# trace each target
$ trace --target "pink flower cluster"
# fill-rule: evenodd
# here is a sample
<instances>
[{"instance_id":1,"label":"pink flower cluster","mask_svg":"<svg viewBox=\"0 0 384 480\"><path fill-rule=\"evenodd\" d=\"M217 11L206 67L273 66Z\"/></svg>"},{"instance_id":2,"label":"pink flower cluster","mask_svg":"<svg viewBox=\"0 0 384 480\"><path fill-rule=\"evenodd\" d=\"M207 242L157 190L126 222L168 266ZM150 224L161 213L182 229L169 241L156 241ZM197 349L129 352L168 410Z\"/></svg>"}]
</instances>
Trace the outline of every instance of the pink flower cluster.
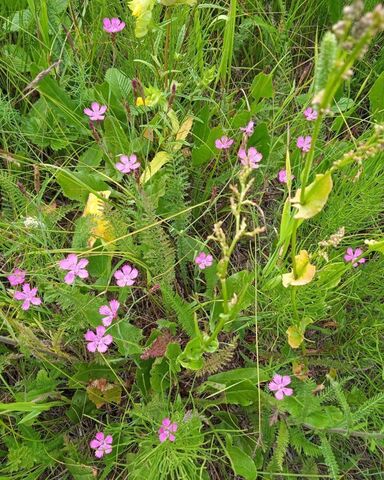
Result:
<instances>
[{"instance_id":1,"label":"pink flower cluster","mask_svg":"<svg viewBox=\"0 0 384 480\"><path fill-rule=\"evenodd\" d=\"M357 247L354 251L353 248L349 247L348 249L347 247L346 253L344 256L344 260L347 262L351 262L353 267L357 267L359 264L363 264L366 262L366 258L360 258L363 253L362 249Z\"/></svg>"},{"instance_id":2,"label":"pink flower cluster","mask_svg":"<svg viewBox=\"0 0 384 480\"><path fill-rule=\"evenodd\" d=\"M162 424L158 431L159 439L161 443L164 443L167 439L171 442L175 442L175 437L174 433L176 432L178 428L178 424L174 421L173 424L169 418L165 418L162 420Z\"/></svg>"},{"instance_id":3,"label":"pink flower cluster","mask_svg":"<svg viewBox=\"0 0 384 480\"><path fill-rule=\"evenodd\" d=\"M79 259L76 254L71 253L65 258L59 261L59 268L62 270L68 271L64 278L64 282L70 285L74 283L76 277L83 279L88 278L89 274L85 267L88 265L89 261L86 259Z\"/></svg>"},{"instance_id":4,"label":"pink flower cluster","mask_svg":"<svg viewBox=\"0 0 384 480\"><path fill-rule=\"evenodd\" d=\"M103 21L103 29L108 33L113 34L117 33L121 31L125 28L125 22L122 21L118 18L104 18Z\"/></svg>"},{"instance_id":5,"label":"pink flower cluster","mask_svg":"<svg viewBox=\"0 0 384 480\"><path fill-rule=\"evenodd\" d=\"M89 330L85 333L84 337L87 343L87 347L88 351L93 353L95 352L104 353L108 350L109 346L113 341L112 335L106 333L106 327L110 326L117 317L117 313L120 306L120 304L117 300L113 299L106 305L102 305L99 309L99 313L103 316L101 320L103 325L100 325L96 327L95 331Z\"/></svg>"},{"instance_id":6,"label":"pink flower cluster","mask_svg":"<svg viewBox=\"0 0 384 480\"><path fill-rule=\"evenodd\" d=\"M204 252L201 252L196 256L195 261L196 265L202 270L206 268L211 266L213 262L213 256Z\"/></svg>"},{"instance_id":7,"label":"pink flower cluster","mask_svg":"<svg viewBox=\"0 0 384 480\"><path fill-rule=\"evenodd\" d=\"M105 436L104 432L99 432L95 434L95 438L91 440L90 444L90 448L94 450L95 450L95 457L100 458L101 458L106 454L112 453L112 449L113 437L110 435Z\"/></svg>"},{"instance_id":8,"label":"pink flower cluster","mask_svg":"<svg viewBox=\"0 0 384 480\"><path fill-rule=\"evenodd\" d=\"M123 173L130 173L139 168L141 163L137 160L137 156L135 154L131 154L129 157L125 155L121 155L120 157L120 161L119 162L115 164L116 169Z\"/></svg>"},{"instance_id":9,"label":"pink flower cluster","mask_svg":"<svg viewBox=\"0 0 384 480\"><path fill-rule=\"evenodd\" d=\"M12 287L21 286L22 291L16 290L13 295L14 300L22 301L22 310L28 310L31 305L39 306L42 302L41 298L37 296L37 287L31 288L30 284L25 282L26 272L16 267L11 274L7 276L8 281Z\"/></svg>"}]
</instances>

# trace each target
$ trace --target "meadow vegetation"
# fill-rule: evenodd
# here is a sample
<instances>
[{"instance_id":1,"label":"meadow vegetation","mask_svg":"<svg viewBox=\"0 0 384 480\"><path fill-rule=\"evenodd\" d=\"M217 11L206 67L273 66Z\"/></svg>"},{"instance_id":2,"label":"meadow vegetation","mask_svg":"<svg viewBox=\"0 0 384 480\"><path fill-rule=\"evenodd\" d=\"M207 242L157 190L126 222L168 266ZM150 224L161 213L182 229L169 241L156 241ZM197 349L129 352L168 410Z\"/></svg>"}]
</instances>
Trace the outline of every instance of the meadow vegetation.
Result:
<instances>
[{"instance_id":1,"label":"meadow vegetation","mask_svg":"<svg viewBox=\"0 0 384 480\"><path fill-rule=\"evenodd\" d=\"M384 478L384 392L383 388L384 262L384 7L376 0L219 0L208 3L198 0L0 0L0 479L27 480L70 479L207 480L340 479L363 480Z\"/></svg>"}]
</instances>

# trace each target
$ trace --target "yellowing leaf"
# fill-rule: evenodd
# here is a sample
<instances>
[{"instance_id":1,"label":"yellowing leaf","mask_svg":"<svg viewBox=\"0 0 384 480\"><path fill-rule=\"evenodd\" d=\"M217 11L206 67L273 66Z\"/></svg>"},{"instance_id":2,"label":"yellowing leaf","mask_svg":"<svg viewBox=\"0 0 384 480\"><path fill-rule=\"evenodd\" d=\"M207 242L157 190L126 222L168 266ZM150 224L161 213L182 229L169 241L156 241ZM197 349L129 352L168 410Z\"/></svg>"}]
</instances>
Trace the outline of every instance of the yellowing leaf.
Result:
<instances>
[{"instance_id":1,"label":"yellowing leaf","mask_svg":"<svg viewBox=\"0 0 384 480\"><path fill-rule=\"evenodd\" d=\"M299 347L302 343L304 340L304 335L300 328L296 326L292 326L288 328L286 332L288 337L288 342L291 347L295 349Z\"/></svg>"},{"instance_id":2,"label":"yellowing leaf","mask_svg":"<svg viewBox=\"0 0 384 480\"><path fill-rule=\"evenodd\" d=\"M291 200L293 206L298 209L294 216L295 219L307 219L312 217L321 211L326 203L333 186L332 178L330 173L316 175L315 181L306 187L304 197L303 204L300 200L301 194L301 189L298 189L295 195Z\"/></svg>"},{"instance_id":3,"label":"yellowing leaf","mask_svg":"<svg viewBox=\"0 0 384 480\"><path fill-rule=\"evenodd\" d=\"M128 6L132 12L132 16L136 17L135 31L135 35L138 39L146 35L152 18L152 11L156 0L133 0L128 2Z\"/></svg>"},{"instance_id":4,"label":"yellowing leaf","mask_svg":"<svg viewBox=\"0 0 384 480\"><path fill-rule=\"evenodd\" d=\"M296 277L293 271L282 275L282 282L284 287L293 286L300 286L305 285L311 282L316 272L316 267L309 262L309 256L307 250L301 250L299 254L295 256L296 270Z\"/></svg>"},{"instance_id":5,"label":"yellowing leaf","mask_svg":"<svg viewBox=\"0 0 384 480\"><path fill-rule=\"evenodd\" d=\"M194 118L192 115L188 115L190 116L187 116L182 124L178 130L176 136L176 143L173 147L173 151L178 151L182 146L192 127Z\"/></svg>"},{"instance_id":6,"label":"yellowing leaf","mask_svg":"<svg viewBox=\"0 0 384 480\"><path fill-rule=\"evenodd\" d=\"M122 387L119 385L110 383L105 379L101 378L90 382L90 383L87 387L87 393L89 400L93 402L96 406L98 408L102 407L104 404L109 403L119 404L121 400Z\"/></svg>"},{"instance_id":7,"label":"yellowing leaf","mask_svg":"<svg viewBox=\"0 0 384 480\"><path fill-rule=\"evenodd\" d=\"M91 236L88 240L88 244L91 248L93 246L97 238L101 238L106 241L110 241L114 238L111 225L104 217L104 210L105 202L97 196L92 193L90 193L82 216L93 216L95 225L91 231L96 236ZM97 192L102 198L108 199L111 193L110 190Z\"/></svg>"},{"instance_id":8,"label":"yellowing leaf","mask_svg":"<svg viewBox=\"0 0 384 480\"><path fill-rule=\"evenodd\" d=\"M288 337L288 342L291 347L295 349L299 347L302 343L304 340L304 335L307 325L311 324L313 320L307 317L302 320L301 319L300 325L294 325L289 327L286 332Z\"/></svg>"},{"instance_id":9,"label":"yellowing leaf","mask_svg":"<svg viewBox=\"0 0 384 480\"><path fill-rule=\"evenodd\" d=\"M384 240L365 240L364 243L369 246L368 247L369 251L376 251L380 253L384 254Z\"/></svg>"},{"instance_id":10,"label":"yellowing leaf","mask_svg":"<svg viewBox=\"0 0 384 480\"><path fill-rule=\"evenodd\" d=\"M159 151L155 156L150 163L146 169L145 169L140 178L140 184L145 184L156 172L160 170L160 168L172 158L170 154L164 151Z\"/></svg>"}]
</instances>

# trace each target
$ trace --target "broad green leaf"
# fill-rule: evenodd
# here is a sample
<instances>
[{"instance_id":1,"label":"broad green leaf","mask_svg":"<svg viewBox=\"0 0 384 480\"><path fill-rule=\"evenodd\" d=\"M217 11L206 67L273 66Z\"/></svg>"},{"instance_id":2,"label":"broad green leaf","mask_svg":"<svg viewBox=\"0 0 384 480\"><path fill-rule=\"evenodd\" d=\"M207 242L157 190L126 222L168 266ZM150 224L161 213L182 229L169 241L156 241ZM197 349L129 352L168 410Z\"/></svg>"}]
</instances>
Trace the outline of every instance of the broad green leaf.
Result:
<instances>
[{"instance_id":1,"label":"broad green leaf","mask_svg":"<svg viewBox=\"0 0 384 480\"><path fill-rule=\"evenodd\" d=\"M373 85L369 93L369 97L371 109L371 113L373 114L374 119L378 122L382 122L384 119L384 72L382 72Z\"/></svg>"},{"instance_id":2,"label":"broad green leaf","mask_svg":"<svg viewBox=\"0 0 384 480\"><path fill-rule=\"evenodd\" d=\"M270 144L271 140L267 124L265 123L260 123L255 127L253 135L249 138L248 146L252 146L256 147L258 151L260 151L263 155L263 161L267 160L270 150Z\"/></svg>"},{"instance_id":3,"label":"broad green leaf","mask_svg":"<svg viewBox=\"0 0 384 480\"><path fill-rule=\"evenodd\" d=\"M330 263L325 266L318 274L318 282L319 286L323 287L328 289L336 287L340 282L341 278L344 273L348 268L346 264L342 262L337 262L335 263Z\"/></svg>"},{"instance_id":4,"label":"broad green leaf","mask_svg":"<svg viewBox=\"0 0 384 480\"><path fill-rule=\"evenodd\" d=\"M172 156L168 153L163 151L159 151L151 161L142 174L140 178L140 184L144 184L156 173L161 169L161 167L171 160Z\"/></svg>"},{"instance_id":5,"label":"broad green leaf","mask_svg":"<svg viewBox=\"0 0 384 480\"><path fill-rule=\"evenodd\" d=\"M56 179L60 186L62 187L64 195L73 200L85 202L90 192L106 191L108 189L108 185L103 181L103 177L97 173L73 172L62 169L56 175Z\"/></svg>"},{"instance_id":6,"label":"broad green leaf","mask_svg":"<svg viewBox=\"0 0 384 480\"><path fill-rule=\"evenodd\" d=\"M306 187L304 197L303 204L300 200L301 194L301 189L298 189L295 196L291 200L293 206L298 209L294 216L295 219L307 219L311 218L321 211L326 203L333 186L332 178L330 173L316 175L315 181Z\"/></svg>"},{"instance_id":7,"label":"broad green leaf","mask_svg":"<svg viewBox=\"0 0 384 480\"><path fill-rule=\"evenodd\" d=\"M304 250L301 250L298 255L295 256L297 275L295 276L293 271L282 275L282 282L284 287L293 286L302 286L307 284L311 282L316 272L316 268L314 265L310 264L308 251Z\"/></svg>"},{"instance_id":8,"label":"broad green leaf","mask_svg":"<svg viewBox=\"0 0 384 480\"><path fill-rule=\"evenodd\" d=\"M376 251L382 254L384 254L384 240L377 240L379 241L373 240L365 240L364 244L368 245L368 250L371 251Z\"/></svg>"},{"instance_id":9,"label":"broad green leaf","mask_svg":"<svg viewBox=\"0 0 384 480\"><path fill-rule=\"evenodd\" d=\"M255 101L258 102L260 98L272 98L273 94L272 75L268 74L261 72L255 76L251 85L250 92Z\"/></svg>"},{"instance_id":10,"label":"broad green leaf","mask_svg":"<svg viewBox=\"0 0 384 480\"><path fill-rule=\"evenodd\" d=\"M257 475L256 467L251 457L246 454L243 450L235 446L228 446L226 450L227 450L228 455L231 462L232 468L235 474L242 477L246 480L255 480Z\"/></svg>"},{"instance_id":11,"label":"broad green leaf","mask_svg":"<svg viewBox=\"0 0 384 480\"><path fill-rule=\"evenodd\" d=\"M218 155L218 151L215 146L215 140L219 138L223 135L223 131L222 127L218 126L210 130L210 132L207 138L206 143L192 150L192 161L194 166L198 166L202 165Z\"/></svg>"},{"instance_id":12,"label":"broad green leaf","mask_svg":"<svg viewBox=\"0 0 384 480\"><path fill-rule=\"evenodd\" d=\"M125 356L142 353L142 348L139 344L143 336L141 329L131 324L127 320L123 320L114 324L108 329L108 333L112 335L114 343L117 345L119 353Z\"/></svg>"},{"instance_id":13,"label":"broad green leaf","mask_svg":"<svg viewBox=\"0 0 384 480\"><path fill-rule=\"evenodd\" d=\"M291 347L295 349L301 345L304 340L304 336L306 328L309 324L313 323L312 318L306 317L301 320L300 325L294 325L288 328L286 332L288 337L288 342Z\"/></svg>"},{"instance_id":14,"label":"broad green leaf","mask_svg":"<svg viewBox=\"0 0 384 480\"><path fill-rule=\"evenodd\" d=\"M342 97L331 107L331 111L337 114L337 113L344 112L350 109L354 104L354 100L349 98L343 97Z\"/></svg>"},{"instance_id":15,"label":"broad green leaf","mask_svg":"<svg viewBox=\"0 0 384 480\"><path fill-rule=\"evenodd\" d=\"M185 368L193 370L198 370L202 368L204 363L203 360L204 347L203 346L203 340L198 336L189 341L186 346L183 352L178 356L178 362Z\"/></svg>"},{"instance_id":16,"label":"broad green leaf","mask_svg":"<svg viewBox=\"0 0 384 480\"><path fill-rule=\"evenodd\" d=\"M127 98L132 89L131 84L131 80L123 73L119 69L115 68L109 68L106 72L105 79L109 86L110 90L115 96L118 99L123 99Z\"/></svg>"}]
</instances>

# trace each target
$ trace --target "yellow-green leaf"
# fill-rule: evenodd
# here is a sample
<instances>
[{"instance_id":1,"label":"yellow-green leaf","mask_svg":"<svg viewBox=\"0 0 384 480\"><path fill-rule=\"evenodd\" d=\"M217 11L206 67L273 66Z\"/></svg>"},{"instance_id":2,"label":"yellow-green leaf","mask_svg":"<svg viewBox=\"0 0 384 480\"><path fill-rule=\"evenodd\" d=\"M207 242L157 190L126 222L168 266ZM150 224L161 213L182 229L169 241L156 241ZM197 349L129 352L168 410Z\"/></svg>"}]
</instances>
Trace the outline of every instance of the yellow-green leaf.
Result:
<instances>
[{"instance_id":1,"label":"yellow-green leaf","mask_svg":"<svg viewBox=\"0 0 384 480\"><path fill-rule=\"evenodd\" d=\"M140 184L145 184L157 171L172 158L170 154L164 151L159 151L155 156L150 163L146 169L145 169L140 178Z\"/></svg>"},{"instance_id":2,"label":"yellow-green leaf","mask_svg":"<svg viewBox=\"0 0 384 480\"><path fill-rule=\"evenodd\" d=\"M364 244L368 245L368 250L371 251L376 251L382 254L384 254L384 240L365 240Z\"/></svg>"},{"instance_id":3,"label":"yellow-green leaf","mask_svg":"<svg viewBox=\"0 0 384 480\"><path fill-rule=\"evenodd\" d=\"M175 151L179 151L182 146L192 127L194 118L192 115L188 115L185 119L182 124L179 128L176 134L176 142L172 149Z\"/></svg>"},{"instance_id":4,"label":"yellow-green leaf","mask_svg":"<svg viewBox=\"0 0 384 480\"><path fill-rule=\"evenodd\" d=\"M282 282L284 287L293 286L300 286L305 285L311 282L316 272L316 267L309 262L309 256L307 250L301 250L298 255L295 256L296 272L296 277L293 271L282 275Z\"/></svg>"},{"instance_id":5,"label":"yellow-green leaf","mask_svg":"<svg viewBox=\"0 0 384 480\"><path fill-rule=\"evenodd\" d=\"M321 211L326 203L333 186L332 178L330 173L316 175L315 181L306 187L303 202L300 201L301 193L301 189L298 189L295 196L291 200L293 206L298 209L294 216L295 219L307 219L312 217Z\"/></svg>"},{"instance_id":6,"label":"yellow-green leaf","mask_svg":"<svg viewBox=\"0 0 384 480\"><path fill-rule=\"evenodd\" d=\"M304 340L304 336L307 325L313 323L312 318L307 317L300 321L300 325L293 325L288 328L286 332L288 337L288 342L291 348L297 349L301 345Z\"/></svg>"},{"instance_id":7,"label":"yellow-green leaf","mask_svg":"<svg viewBox=\"0 0 384 480\"><path fill-rule=\"evenodd\" d=\"M92 247L98 237L106 241L110 241L114 239L113 229L110 223L105 219L104 210L105 203L100 197L108 199L111 193L112 192L109 190L98 192L99 196L90 193L82 216L92 216L94 220L94 226L91 231L96 236L91 236L88 241L88 245Z\"/></svg>"},{"instance_id":8,"label":"yellow-green leaf","mask_svg":"<svg viewBox=\"0 0 384 480\"><path fill-rule=\"evenodd\" d=\"M122 387L119 385L110 383L105 379L101 378L93 381L88 385L87 389L87 393L89 400L93 402L97 408L99 408L106 404L110 403L119 404L121 400Z\"/></svg>"}]
</instances>

